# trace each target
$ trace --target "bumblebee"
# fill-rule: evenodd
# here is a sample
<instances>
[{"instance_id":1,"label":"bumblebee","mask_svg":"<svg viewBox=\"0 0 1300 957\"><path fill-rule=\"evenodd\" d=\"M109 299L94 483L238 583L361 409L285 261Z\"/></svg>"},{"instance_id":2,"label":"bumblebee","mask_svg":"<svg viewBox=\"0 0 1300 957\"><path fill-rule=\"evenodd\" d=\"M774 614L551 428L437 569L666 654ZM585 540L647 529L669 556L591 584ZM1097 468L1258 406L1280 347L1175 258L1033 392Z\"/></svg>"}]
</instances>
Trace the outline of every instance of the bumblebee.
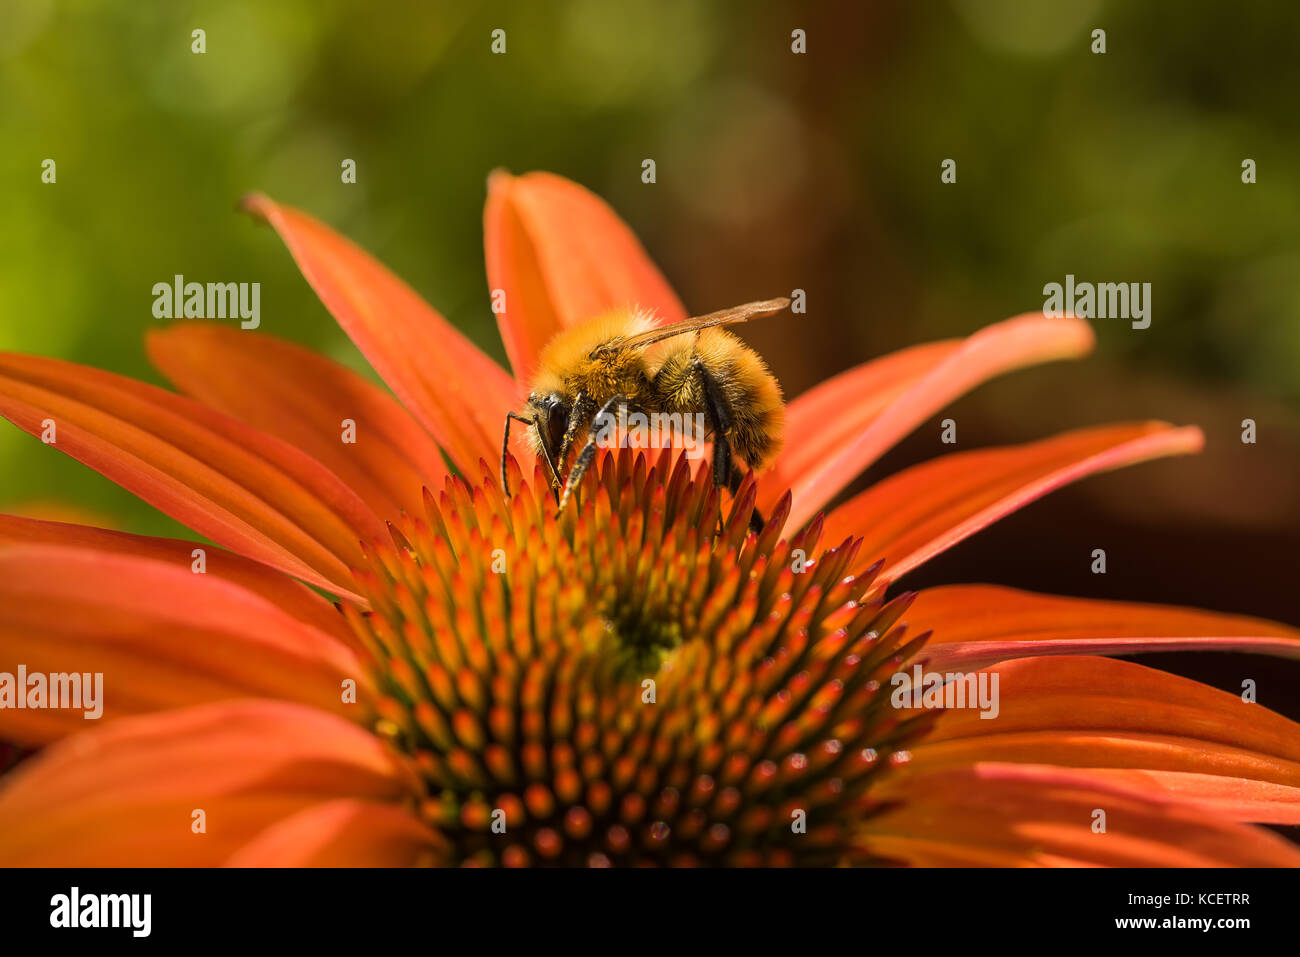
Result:
<instances>
[{"instance_id":1,"label":"bumblebee","mask_svg":"<svg viewBox=\"0 0 1300 957\"><path fill-rule=\"evenodd\" d=\"M783 443L785 412L780 387L759 356L723 327L779 312L791 304L785 297L746 304L667 325L655 325L652 315L624 309L598 317L558 333L543 350L524 410L506 414L500 476L507 495L506 458L512 420L528 425L531 448L546 464L559 510L563 510L595 456L600 425L616 414L622 422L632 413L703 417L707 438L713 441L712 476L715 485L736 492L742 477L736 461L756 471L771 463ZM571 469L566 466L574 449L580 447Z\"/></svg>"}]
</instances>

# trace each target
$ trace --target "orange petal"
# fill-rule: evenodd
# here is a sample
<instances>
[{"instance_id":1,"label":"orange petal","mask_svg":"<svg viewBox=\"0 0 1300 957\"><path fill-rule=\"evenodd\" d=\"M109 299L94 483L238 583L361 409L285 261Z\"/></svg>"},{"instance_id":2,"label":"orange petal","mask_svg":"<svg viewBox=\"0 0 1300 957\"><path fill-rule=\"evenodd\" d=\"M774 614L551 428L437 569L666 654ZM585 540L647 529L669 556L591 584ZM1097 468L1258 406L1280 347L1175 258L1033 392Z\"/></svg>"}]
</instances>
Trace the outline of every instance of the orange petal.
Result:
<instances>
[{"instance_id":1,"label":"orange petal","mask_svg":"<svg viewBox=\"0 0 1300 957\"><path fill-rule=\"evenodd\" d=\"M264 697L297 701L362 721L367 716L366 705L343 703L343 680L355 679L364 703L371 684L354 654L342 643L292 617L258 594L217 576L191 573L190 565L61 545L0 545L0 669L14 675L21 664L29 674L99 674L97 701L72 708L0 708L0 738L27 744L40 744L124 716L231 698ZM85 717L99 706L103 710L100 718Z\"/></svg>"},{"instance_id":2,"label":"orange petal","mask_svg":"<svg viewBox=\"0 0 1300 957\"><path fill-rule=\"evenodd\" d=\"M1158 457L1197 451L1203 446L1203 434L1194 427L1178 429L1160 422L1083 429L1031 444L953 454L904 470L868 489L826 515L823 535L829 541L841 541L850 536L864 536L860 552L865 566L883 558L886 564L873 587L881 588L979 530L1053 490L1091 474Z\"/></svg>"},{"instance_id":3,"label":"orange petal","mask_svg":"<svg viewBox=\"0 0 1300 957\"><path fill-rule=\"evenodd\" d=\"M395 805L349 799L340 799L310 807L273 824L234 854L226 863L234 867L402 867L411 866L434 856L438 837L408 810Z\"/></svg>"},{"instance_id":4,"label":"orange petal","mask_svg":"<svg viewBox=\"0 0 1300 957\"><path fill-rule=\"evenodd\" d=\"M386 530L373 511L331 472L299 450L194 401L136 381L88 367L41 357L0 354L0 414L37 437L55 425L53 447L84 463L201 534L240 553L341 594L352 595L349 568L363 561L359 540L383 536Z\"/></svg>"},{"instance_id":5,"label":"orange petal","mask_svg":"<svg viewBox=\"0 0 1300 957\"><path fill-rule=\"evenodd\" d=\"M879 398L870 384L864 396L854 394L854 386L868 381L867 366L837 380L835 389L817 393L807 404L807 409L822 408L817 420L806 414L799 400L791 403L788 444L793 450L809 432L829 431L836 441L811 459L795 451L784 453L764 482L767 505L789 487L794 495L789 527L800 527L876 459L936 411L975 386L999 374L1029 365L1084 355L1091 349L1095 339L1087 321L1074 318L1047 318L1032 312L988 326L951 348L949 343L935 343L924 352L906 353L909 360L888 368L892 376L883 385L890 402L878 411ZM863 401L871 411L866 417L852 407Z\"/></svg>"},{"instance_id":6,"label":"orange petal","mask_svg":"<svg viewBox=\"0 0 1300 957\"><path fill-rule=\"evenodd\" d=\"M687 317L683 307L632 231L604 201L573 181L549 173L535 172L516 177L499 170L490 177L484 219L486 264L490 289L505 291L505 312L497 314L501 332L516 377L524 381L534 372L540 350L557 331L598 315L630 306L653 310L661 322L674 322Z\"/></svg>"},{"instance_id":7,"label":"orange petal","mask_svg":"<svg viewBox=\"0 0 1300 957\"><path fill-rule=\"evenodd\" d=\"M1248 820L1300 824L1300 725L1243 698L1194 681L1130 662L1093 657L1056 657L1005 662L977 674L997 675L997 713L968 707L944 711L925 740L912 749L913 758L904 775L987 761L1184 773L1178 790L1185 798L1198 798L1197 782L1219 777L1236 787L1215 784L1205 789L1206 802L1220 807L1229 796Z\"/></svg>"},{"instance_id":8,"label":"orange petal","mask_svg":"<svg viewBox=\"0 0 1300 957\"><path fill-rule=\"evenodd\" d=\"M901 803L867 820L860 835L865 846L876 854L921 866L1070 866L1093 865L1135 867L1300 866L1300 851L1284 839L1262 829L1209 816L1201 805L1142 790L1137 780L1045 766L993 763L940 770L893 781L887 776L874 792L884 799L897 798ZM1105 811L1105 832L1093 832L1096 810Z\"/></svg>"},{"instance_id":9,"label":"orange petal","mask_svg":"<svg viewBox=\"0 0 1300 957\"><path fill-rule=\"evenodd\" d=\"M217 866L276 822L311 806L341 797L394 801L413 798L421 785L407 764L372 734L339 717L296 704L251 700L217 703L122 720L64 740L20 766L0 789L0 820L22 822L22 826L0 829L0 866ZM206 832L195 833L196 811L202 811Z\"/></svg>"},{"instance_id":10,"label":"orange petal","mask_svg":"<svg viewBox=\"0 0 1300 957\"><path fill-rule=\"evenodd\" d=\"M1254 780L1188 772L1142 771L1091 769L1090 774L1130 781L1140 787L1149 787L1201 805L1210 813L1236 821L1300 826L1300 788Z\"/></svg>"},{"instance_id":11,"label":"orange petal","mask_svg":"<svg viewBox=\"0 0 1300 957\"><path fill-rule=\"evenodd\" d=\"M476 466L480 456L492 461L498 456L503 417L518 399L516 386L507 373L434 310L416 292L358 246L310 216L256 193L244 199L245 208L272 224L286 244L303 275L336 320L419 422L427 429L463 471Z\"/></svg>"},{"instance_id":12,"label":"orange petal","mask_svg":"<svg viewBox=\"0 0 1300 957\"><path fill-rule=\"evenodd\" d=\"M954 339L928 343L901 350L862 364L828 379L788 403L786 411L786 431L788 438L770 474L760 481L759 502L765 512L770 510L799 476L806 474L858 436L886 408L910 387L960 348L963 340Z\"/></svg>"},{"instance_id":13,"label":"orange petal","mask_svg":"<svg viewBox=\"0 0 1300 957\"><path fill-rule=\"evenodd\" d=\"M341 365L297 345L256 333L198 322L177 324L148 334L149 358L179 390L256 428L287 441L328 467L383 517L394 519L403 511L421 514L423 487L440 488L448 470L436 443L389 394ZM351 420L355 441L343 442L344 422Z\"/></svg>"},{"instance_id":14,"label":"orange petal","mask_svg":"<svg viewBox=\"0 0 1300 957\"><path fill-rule=\"evenodd\" d=\"M1248 652L1300 659L1300 630L1261 619L1180 607L1044 595L992 585L955 585L923 590L909 611L909 619L935 632L925 651L935 669L961 668L968 671L1007 659L1048 655L1094 654L1098 655L1187 650Z\"/></svg>"},{"instance_id":15,"label":"orange petal","mask_svg":"<svg viewBox=\"0 0 1300 957\"><path fill-rule=\"evenodd\" d=\"M42 544L65 545L112 554L148 558L190 570L195 562L194 549L203 549L207 576L228 580L266 599L279 609L348 645L354 641L351 630L337 608L319 594L301 583L267 566L223 549L197 542L137 535L94 527L0 514L0 545Z\"/></svg>"}]
</instances>

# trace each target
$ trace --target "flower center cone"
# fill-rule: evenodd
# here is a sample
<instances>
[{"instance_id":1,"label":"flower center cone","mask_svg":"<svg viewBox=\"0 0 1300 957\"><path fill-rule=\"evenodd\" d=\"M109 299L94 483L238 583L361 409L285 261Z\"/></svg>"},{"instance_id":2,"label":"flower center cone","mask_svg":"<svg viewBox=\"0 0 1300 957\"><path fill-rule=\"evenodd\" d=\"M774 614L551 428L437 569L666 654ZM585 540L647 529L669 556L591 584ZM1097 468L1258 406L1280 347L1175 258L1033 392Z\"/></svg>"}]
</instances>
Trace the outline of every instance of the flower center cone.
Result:
<instances>
[{"instance_id":1,"label":"flower center cone","mask_svg":"<svg viewBox=\"0 0 1300 957\"><path fill-rule=\"evenodd\" d=\"M344 607L379 689L375 729L411 755L428 785L419 811L441 835L434 864L728 865L865 863L871 860L854 835L872 811L871 785L891 766L908 760L907 744L925 732L934 714L908 718L889 705L889 680L923 644L898 621L913 596L864 601L874 573L852 577L857 542L817 551L821 521L784 540L788 495L757 534L749 532L755 485L748 478L734 497L721 493L678 452L602 451L571 505L560 517L540 469L528 484L509 460L510 497L505 496L485 463L478 486L453 477L437 497L426 493L423 517L406 516L358 575L372 610Z\"/></svg>"}]
</instances>

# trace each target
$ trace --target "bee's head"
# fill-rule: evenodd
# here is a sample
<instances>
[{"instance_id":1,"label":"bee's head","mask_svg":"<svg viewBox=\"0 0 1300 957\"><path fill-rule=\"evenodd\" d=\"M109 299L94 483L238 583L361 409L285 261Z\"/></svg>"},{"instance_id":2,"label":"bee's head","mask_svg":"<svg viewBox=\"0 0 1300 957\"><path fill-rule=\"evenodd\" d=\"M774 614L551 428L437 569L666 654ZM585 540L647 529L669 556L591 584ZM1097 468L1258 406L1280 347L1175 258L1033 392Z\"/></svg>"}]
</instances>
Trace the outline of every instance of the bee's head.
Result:
<instances>
[{"instance_id":1,"label":"bee's head","mask_svg":"<svg viewBox=\"0 0 1300 957\"><path fill-rule=\"evenodd\" d=\"M535 432L537 442L544 447L552 460L557 459L571 410L570 405L561 394L554 392L541 393L533 392L528 398L527 409L536 422Z\"/></svg>"}]
</instances>

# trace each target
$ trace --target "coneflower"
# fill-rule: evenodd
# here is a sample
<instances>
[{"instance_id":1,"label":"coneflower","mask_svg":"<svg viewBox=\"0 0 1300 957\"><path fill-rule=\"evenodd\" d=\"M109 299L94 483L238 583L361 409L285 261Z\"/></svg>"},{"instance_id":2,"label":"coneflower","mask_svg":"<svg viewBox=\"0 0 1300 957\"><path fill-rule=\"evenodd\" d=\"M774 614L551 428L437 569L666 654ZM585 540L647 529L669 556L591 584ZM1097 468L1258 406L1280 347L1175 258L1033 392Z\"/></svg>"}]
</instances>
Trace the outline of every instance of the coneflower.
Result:
<instances>
[{"instance_id":1,"label":"coneflower","mask_svg":"<svg viewBox=\"0 0 1300 957\"><path fill-rule=\"evenodd\" d=\"M93 369L27 356L0 356L0 413L225 547L0 515L0 671L102 672L106 691L101 725L68 710L0 708L0 738L37 751L0 783L0 864L730 865L917 864L1297 864L1300 851L1252 822L1300 823L1300 740L1295 723L1235 696L1106 654L1169 649L1228 649L1297 656L1299 633L1280 624L1202 611L1044 596L974 584L888 596L889 587L931 556L1057 486L1103 469L1200 448L1200 431L1151 423L1090 428L1026 446L959 453L903 471L821 515L854 476L944 403L1000 371L1087 352L1092 334L1081 321L1022 315L958 341L920 346L844 373L788 404L791 445L770 470L725 493L676 450L601 452L573 507L558 517L543 474L509 459L510 498L494 476L501 421L546 342L559 330L611 309L645 308L667 323L686 313L628 229L598 198L557 176L492 177L486 222L489 280L509 306L499 317L514 376L499 368L367 254L306 215L255 196L248 205L281 232L311 285L405 405L333 362L261 334L185 322L150 337L151 358L191 399ZM998 718L891 701L891 687L914 667L1000 679ZM750 531L755 504L768 521ZM358 441L339 441L345 419Z\"/></svg>"}]
</instances>

